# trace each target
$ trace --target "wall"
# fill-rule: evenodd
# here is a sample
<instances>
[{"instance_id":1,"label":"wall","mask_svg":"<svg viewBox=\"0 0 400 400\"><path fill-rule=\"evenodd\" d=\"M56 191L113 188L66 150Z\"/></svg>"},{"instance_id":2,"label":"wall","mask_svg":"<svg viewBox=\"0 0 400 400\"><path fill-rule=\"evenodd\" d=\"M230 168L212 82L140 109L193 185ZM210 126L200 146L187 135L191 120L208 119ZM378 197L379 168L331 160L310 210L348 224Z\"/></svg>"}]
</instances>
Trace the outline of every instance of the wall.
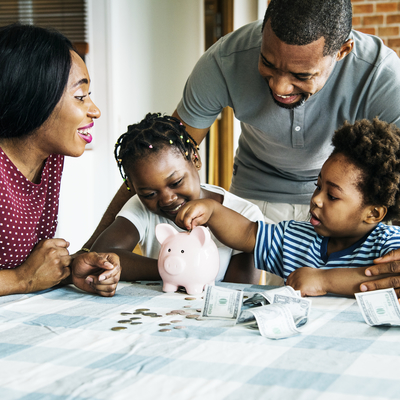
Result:
<instances>
[{"instance_id":1,"label":"wall","mask_svg":"<svg viewBox=\"0 0 400 400\"><path fill-rule=\"evenodd\" d=\"M127 125L141 120L147 112L172 113L180 99L184 85L195 63L204 51L203 16L203 0L88 0L89 28L89 53L86 61L91 78L92 99L102 111L102 117L95 122L93 146L77 159L66 158L61 190L58 236L70 241L70 251L74 252L80 248L92 233L117 189L122 183L113 156L113 150L116 139L126 131Z\"/></svg>"},{"instance_id":2,"label":"wall","mask_svg":"<svg viewBox=\"0 0 400 400\"><path fill-rule=\"evenodd\" d=\"M384 1L352 0L353 10L353 25L354 29L370 34L378 36L383 40L386 45L396 51L400 57L400 1Z\"/></svg>"}]
</instances>

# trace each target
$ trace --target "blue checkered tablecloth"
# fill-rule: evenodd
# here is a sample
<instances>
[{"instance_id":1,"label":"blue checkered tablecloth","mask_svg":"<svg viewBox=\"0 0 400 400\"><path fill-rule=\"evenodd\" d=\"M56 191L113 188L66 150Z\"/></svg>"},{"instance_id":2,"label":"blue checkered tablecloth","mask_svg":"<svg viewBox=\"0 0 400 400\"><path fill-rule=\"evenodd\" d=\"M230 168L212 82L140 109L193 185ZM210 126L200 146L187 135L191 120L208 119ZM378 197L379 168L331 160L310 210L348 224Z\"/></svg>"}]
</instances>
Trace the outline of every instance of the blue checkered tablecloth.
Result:
<instances>
[{"instance_id":1,"label":"blue checkered tablecloth","mask_svg":"<svg viewBox=\"0 0 400 400\"><path fill-rule=\"evenodd\" d=\"M180 309L196 311L202 304L201 296L195 296L196 300L185 300L188 295L181 293L163 293L160 286L121 282L114 298L105 298L84 293L71 286L53 289L33 294L0 297L0 400L133 399L171 399L178 400L201 399L276 399L371 400L400 398L400 327L371 327L365 324L355 299L331 296L313 298L310 319L300 335L280 340L272 340L262 337L258 331L239 326L230 327L219 321L200 321L183 317L166 315L168 311ZM138 308L147 308L164 316L158 318L142 317L142 325L128 325L125 331L112 331L111 327L120 326L117 321L125 318L120 312L131 312ZM186 328L161 333L159 323L180 319ZM222 284L222 286L256 292L268 288L248 285Z\"/></svg>"}]
</instances>

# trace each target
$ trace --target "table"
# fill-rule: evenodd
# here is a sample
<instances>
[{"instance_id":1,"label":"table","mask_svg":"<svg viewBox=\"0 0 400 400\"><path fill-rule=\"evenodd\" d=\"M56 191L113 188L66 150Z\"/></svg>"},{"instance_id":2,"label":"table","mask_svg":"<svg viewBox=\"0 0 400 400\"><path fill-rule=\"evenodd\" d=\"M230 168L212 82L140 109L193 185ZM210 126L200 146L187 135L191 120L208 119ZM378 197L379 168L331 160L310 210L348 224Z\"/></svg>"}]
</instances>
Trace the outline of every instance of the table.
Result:
<instances>
[{"instance_id":1,"label":"table","mask_svg":"<svg viewBox=\"0 0 400 400\"><path fill-rule=\"evenodd\" d=\"M186 329L173 329L169 332L160 332L160 323L176 320L177 316L165 315L169 311L179 309L195 311L202 305L201 296L194 296L197 300L185 300L188 295L181 293L163 293L160 286L124 282L120 282L114 298L105 298L84 293L71 286L47 290L35 294L0 297L0 400L133 399L172 399L177 400L200 399L266 399L270 400L295 399L375 400L400 398L400 329L395 327L370 327L364 321L355 299L333 296L314 297L309 322L302 329L302 334L286 339L272 340L262 337L258 331L239 326L230 327L219 321L202 321L180 318ZM128 329L112 332L111 327L122 326L116 322L127 318L120 312L132 312L138 308L147 308L164 316L160 317L142 316L142 325L124 325ZM220 283L221 286L253 292L265 290L271 287Z\"/></svg>"}]
</instances>

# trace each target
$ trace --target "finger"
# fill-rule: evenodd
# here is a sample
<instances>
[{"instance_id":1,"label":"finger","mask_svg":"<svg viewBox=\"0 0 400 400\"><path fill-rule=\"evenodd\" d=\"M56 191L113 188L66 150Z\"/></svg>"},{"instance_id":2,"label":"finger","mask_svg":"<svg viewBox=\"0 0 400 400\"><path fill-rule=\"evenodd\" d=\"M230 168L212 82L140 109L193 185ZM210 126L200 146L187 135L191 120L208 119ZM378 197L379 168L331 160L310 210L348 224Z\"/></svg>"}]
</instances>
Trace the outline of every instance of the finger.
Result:
<instances>
[{"instance_id":1,"label":"finger","mask_svg":"<svg viewBox=\"0 0 400 400\"><path fill-rule=\"evenodd\" d=\"M371 281L365 282L360 285L360 289L362 292L369 291L377 290L381 289L390 288L400 289L400 276L392 276L387 278Z\"/></svg>"},{"instance_id":2,"label":"finger","mask_svg":"<svg viewBox=\"0 0 400 400\"><path fill-rule=\"evenodd\" d=\"M394 249L396 250L392 250L383 256L378 258L374 260L374 263L383 263L400 260L400 249Z\"/></svg>"},{"instance_id":3,"label":"finger","mask_svg":"<svg viewBox=\"0 0 400 400\"><path fill-rule=\"evenodd\" d=\"M392 262L388 262L381 264L377 264L373 266L369 267L365 270L365 275L368 276L375 276L383 274L396 273L400 273L400 262L398 261L390 261Z\"/></svg>"},{"instance_id":4,"label":"finger","mask_svg":"<svg viewBox=\"0 0 400 400\"><path fill-rule=\"evenodd\" d=\"M100 285L92 286L96 292L98 294L104 297L112 297L115 293L117 288L117 284L113 284L115 285Z\"/></svg>"},{"instance_id":5,"label":"finger","mask_svg":"<svg viewBox=\"0 0 400 400\"><path fill-rule=\"evenodd\" d=\"M57 247L68 248L70 244L69 242L61 238L54 238L52 239L48 239L45 241L47 246L48 245L50 246Z\"/></svg>"}]
</instances>

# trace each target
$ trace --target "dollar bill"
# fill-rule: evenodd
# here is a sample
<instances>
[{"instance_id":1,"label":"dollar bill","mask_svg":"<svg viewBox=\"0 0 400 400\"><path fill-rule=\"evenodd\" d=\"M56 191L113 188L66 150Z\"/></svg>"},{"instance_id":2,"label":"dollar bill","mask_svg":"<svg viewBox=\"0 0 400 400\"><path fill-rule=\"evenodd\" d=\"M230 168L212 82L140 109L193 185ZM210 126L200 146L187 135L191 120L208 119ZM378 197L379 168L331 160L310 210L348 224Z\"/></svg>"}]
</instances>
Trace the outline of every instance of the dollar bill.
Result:
<instances>
[{"instance_id":1,"label":"dollar bill","mask_svg":"<svg viewBox=\"0 0 400 400\"><path fill-rule=\"evenodd\" d=\"M206 285L204 300L199 319L215 319L228 321L235 324L240 314L243 300L243 291L234 290L216 286Z\"/></svg>"},{"instance_id":2,"label":"dollar bill","mask_svg":"<svg viewBox=\"0 0 400 400\"><path fill-rule=\"evenodd\" d=\"M400 306L395 292L393 288L388 289L376 290L376 291L356 293L355 296L362 313L364 319L367 324L371 326L382 325L389 325L400 326Z\"/></svg>"},{"instance_id":3,"label":"dollar bill","mask_svg":"<svg viewBox=\"0 0 400 400\"><path fill-rule=\"evenodd\" d=\"M262 292L258 292L248 299L244 301L244 305L261 305L272 304L274 301L274 296L277 294L284 295L288 296L301 297L300 291L296 291L290 286L283 286L278 288L267 290Z\"/></svg>"},{"instance_id":4,"label":"dollar bill","mask_svg":"<svg viewBox=\"0 0 400 400\"><path fill-rule=\"evenodd\" d=\"M294 323L297 328L307 323L311 308L311 299L307 298L303 298L296 296L290 296L279 294L274 294L273 304L281 304L286 306L289 310L293 318Z\"/></svg>"}]
</instances>

